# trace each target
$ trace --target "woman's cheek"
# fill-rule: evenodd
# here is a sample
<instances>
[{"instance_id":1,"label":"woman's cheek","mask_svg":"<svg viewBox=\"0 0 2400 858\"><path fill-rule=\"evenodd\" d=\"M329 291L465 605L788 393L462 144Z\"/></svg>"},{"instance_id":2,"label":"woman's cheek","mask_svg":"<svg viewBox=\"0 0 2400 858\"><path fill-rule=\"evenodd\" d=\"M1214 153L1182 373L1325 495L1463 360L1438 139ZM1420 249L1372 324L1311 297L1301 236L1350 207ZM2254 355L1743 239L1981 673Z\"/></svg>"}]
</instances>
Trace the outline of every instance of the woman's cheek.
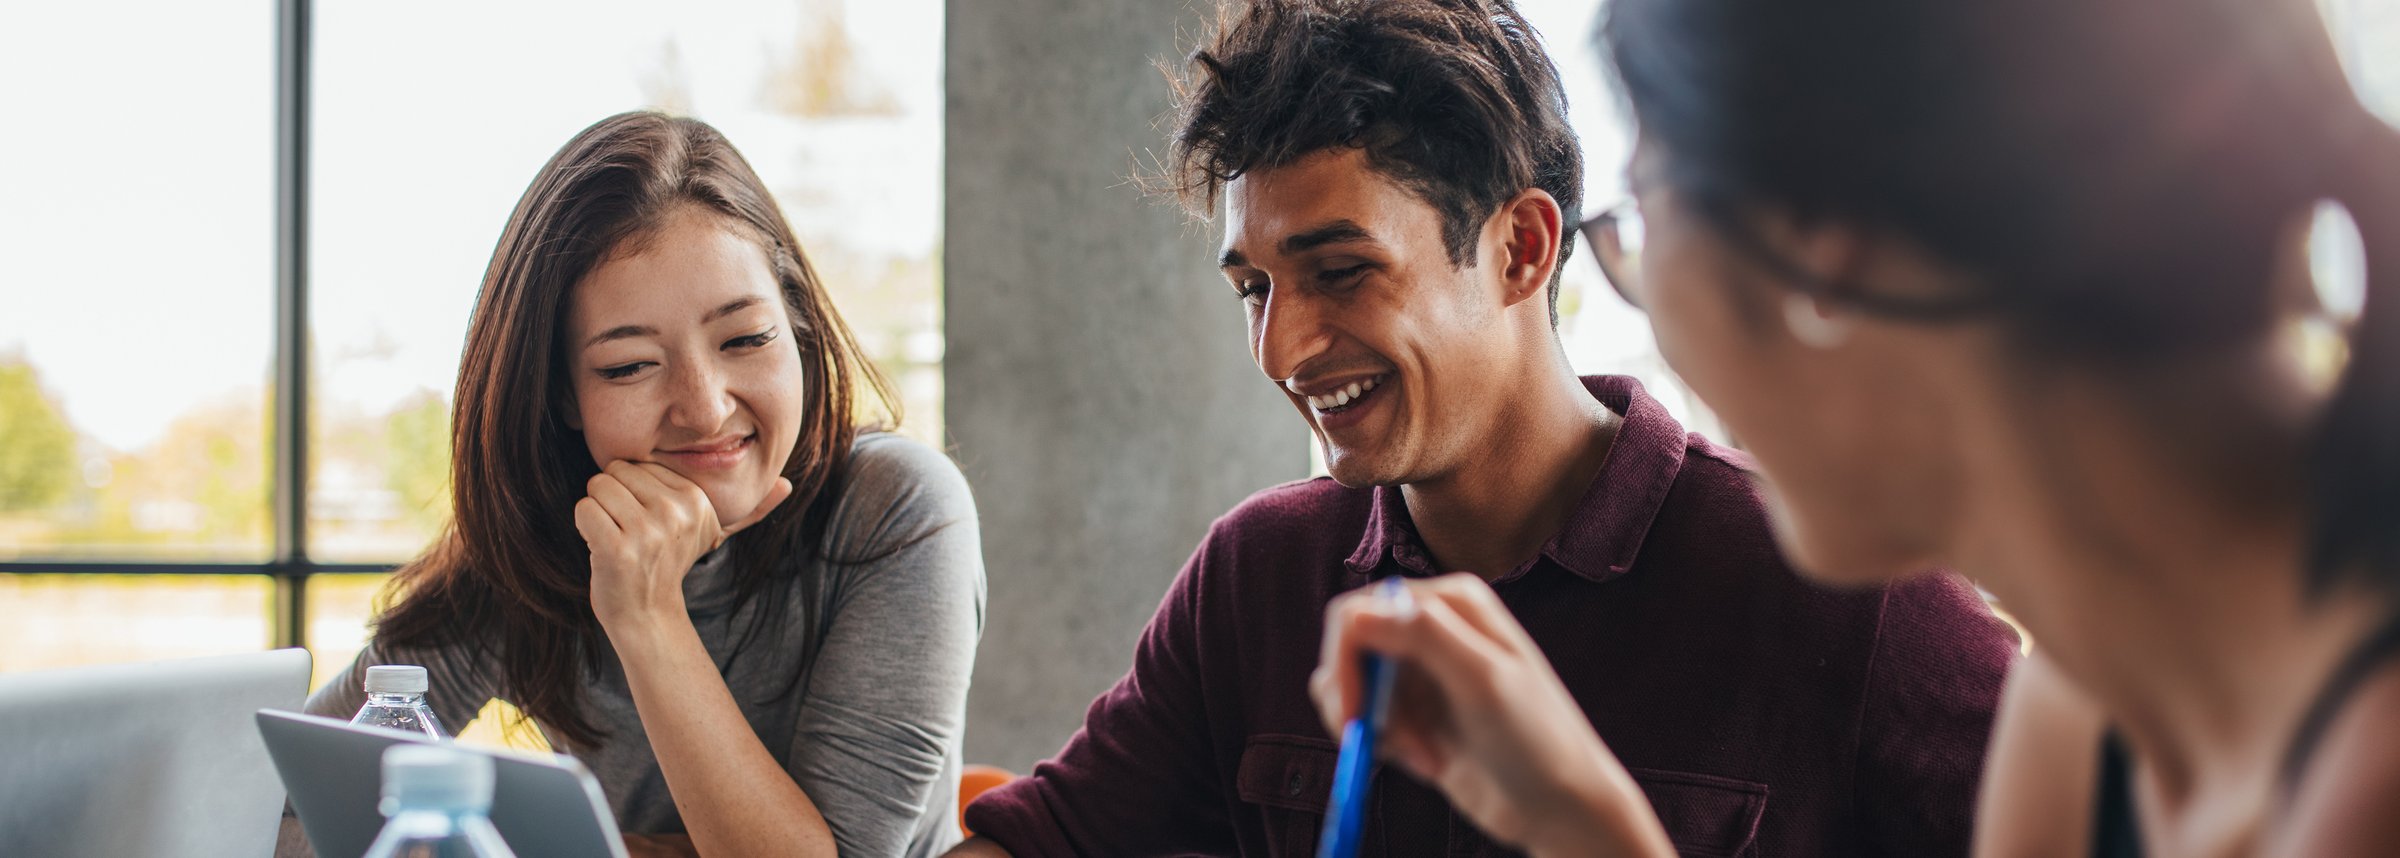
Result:
<instances>
[{"instance_id":1,"label":"woman's cheek","mask_svg":"<svg viewBox=\"0 0 2400 858\"><path fill-rule=\"evenodd\" d=\"M1725 361L1722 308L1710 306L1710 294L1719 291L1719 283L1693 282L1683 275L1692 270L1672 248L1658 248L1649 259L1643 277L1655 341L1663 359L1704 401L1715 399L1717 368ZM1710 402L1711 408L1722 408L1716 402Z\"/></svg>"},{"instance_id":2,"label":"woman's cheek","mask_svg":"<svg viewBox=\"0 0 2400 858\"><path fill-rule=\"evenodd\" d=\"M622 460L635 461L649 459L649 435L638 428L646 425L632 418L640 405L627 389L590 385L578 392L578 409L587 446L597 466L605 466L609 461Z\"/></svg>"}]
</instances>

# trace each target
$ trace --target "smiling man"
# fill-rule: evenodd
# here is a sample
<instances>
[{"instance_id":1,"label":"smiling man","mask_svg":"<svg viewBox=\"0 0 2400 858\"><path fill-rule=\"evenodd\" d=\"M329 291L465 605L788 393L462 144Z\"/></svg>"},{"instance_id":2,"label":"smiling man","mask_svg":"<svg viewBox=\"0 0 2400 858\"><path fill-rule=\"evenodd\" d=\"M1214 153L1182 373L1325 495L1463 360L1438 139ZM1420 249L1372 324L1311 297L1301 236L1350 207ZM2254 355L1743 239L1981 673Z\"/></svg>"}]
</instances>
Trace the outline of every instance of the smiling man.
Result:
<instances>
[{"instance_id":1,"label":"smiling man","mask_svg":"<svg viewBox=\"0 0 2400 858\"><path fill-rule=\"evenodd\" d=\"M980 836L954 855L1312 855L1337 757L1308 697L1326 603L1379 577L1469 571L1488 579L1652 801L1683 854L1729 856L1964 855L1980 758L2014 640L1962 581L1936 573L1887 589L1827 592L1801 582L1782 562L1742 457L1683 430L1631 379L1576 376L1554 331L1559 267L1568 260L1583 176L1554 68L1531 29L1505 0L1264 0L1227 9L1217 33L1191 58L1173 156L1184 197L1204 212L1223 204L1222 276L1246 316L1254 362L1316 433L1332 477L1269 488L1220 518L1179 575L1139 642L1129 674L1092 704L1083 727L1053 760L971 805L966 821ZM1500 853L1431 789L1387 768L1374 782L1365 854L1441 856Z\"/></svg>"}]
</instances>

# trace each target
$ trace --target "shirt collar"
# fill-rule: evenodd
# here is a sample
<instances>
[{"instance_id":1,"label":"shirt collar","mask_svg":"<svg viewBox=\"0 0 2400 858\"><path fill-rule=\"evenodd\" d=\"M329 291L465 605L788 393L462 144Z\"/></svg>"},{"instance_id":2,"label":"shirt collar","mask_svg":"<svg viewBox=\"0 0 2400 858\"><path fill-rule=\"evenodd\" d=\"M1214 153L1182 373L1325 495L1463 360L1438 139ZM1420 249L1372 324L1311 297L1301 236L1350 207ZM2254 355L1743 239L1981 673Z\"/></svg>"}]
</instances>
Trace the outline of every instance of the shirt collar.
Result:
<instances>
[{"instance_id":1,"label":"shirt collar","mask_svg":"<svg viewBox=\"0 0 2400 858\"><path fill-rule=\"evenodd\" d=\"M1633 378L1622 376L1586 376L1582 380L1589 393L1623 418L1602 468L1562 528L1544 545L1540 556L1590 581L1604 581L1628 571L1683 462L1687 441L1683 428ZM1438 573L1417 537L1399 486L1377 486L1360 543L1344 564L1356 584L1363 584L1388 557L1407 574L1422 576ZM1522 568L1502 577L1504 581L1525 572Z\"/></svg>"}]
</instances>

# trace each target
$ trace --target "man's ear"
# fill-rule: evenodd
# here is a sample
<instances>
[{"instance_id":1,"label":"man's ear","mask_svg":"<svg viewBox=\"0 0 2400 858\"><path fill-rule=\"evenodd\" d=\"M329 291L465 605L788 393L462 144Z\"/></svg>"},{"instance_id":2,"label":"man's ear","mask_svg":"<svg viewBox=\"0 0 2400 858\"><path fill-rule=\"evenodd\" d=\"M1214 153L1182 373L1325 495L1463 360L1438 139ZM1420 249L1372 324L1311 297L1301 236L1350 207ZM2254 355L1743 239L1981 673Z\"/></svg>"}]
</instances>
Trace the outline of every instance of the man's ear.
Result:
<instances>
[{"instance_id":1,"label":"man's ear","mask_svg":"<svg viewBox=\"0 0 2400 858\"><path fill-rule=\"evenodd\" d=\"M1511 306L1528 299L1547 300L1565 227L1561 207L1551 195L1539 188L1528 188L1504 204L1494 216L1495 226L1500 232L1500 250L1495 261L1502 266L1499 273L1505 289L1505 304Z\"/></svg>"}]
</instances>

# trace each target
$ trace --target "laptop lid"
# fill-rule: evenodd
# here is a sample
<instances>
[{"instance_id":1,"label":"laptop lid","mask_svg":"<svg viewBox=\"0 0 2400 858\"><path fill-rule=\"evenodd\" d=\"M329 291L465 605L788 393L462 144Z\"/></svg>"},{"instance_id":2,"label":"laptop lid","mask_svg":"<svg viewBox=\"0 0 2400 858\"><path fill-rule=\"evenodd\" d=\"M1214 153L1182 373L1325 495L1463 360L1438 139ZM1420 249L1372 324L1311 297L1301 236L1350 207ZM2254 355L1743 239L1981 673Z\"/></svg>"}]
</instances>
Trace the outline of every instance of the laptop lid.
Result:
<instances>
[{"instance_id":1,"label":"laptop lid","mask_svg":"<svg viewBox=\"0 0 2400 858\"><path fill-rule=\"evenodd\" d=\"M400 742L431 742L424 736L291 712L257 711L256 724L318 858L360 858L372 843L385 821L379 809L383 749ZM626 857L623 842L598 782L578 760L564 755L518 753L456 746L494 759L496 778L491 820L518 858Z\"/></svg>"},{"instance_id":2,"label":"laptop lid","mask_svg":"<svg viewBox=\"0 0 2400 858\"><path fill-rule=\"evenodd\" d=\"M311 661L306 650L290 650L0 675L0 855L108 858L133 855L270 855L275 848L284 790L249 719L258 707L297 707L308 690Z\"/></svg>"}]
</instances>

